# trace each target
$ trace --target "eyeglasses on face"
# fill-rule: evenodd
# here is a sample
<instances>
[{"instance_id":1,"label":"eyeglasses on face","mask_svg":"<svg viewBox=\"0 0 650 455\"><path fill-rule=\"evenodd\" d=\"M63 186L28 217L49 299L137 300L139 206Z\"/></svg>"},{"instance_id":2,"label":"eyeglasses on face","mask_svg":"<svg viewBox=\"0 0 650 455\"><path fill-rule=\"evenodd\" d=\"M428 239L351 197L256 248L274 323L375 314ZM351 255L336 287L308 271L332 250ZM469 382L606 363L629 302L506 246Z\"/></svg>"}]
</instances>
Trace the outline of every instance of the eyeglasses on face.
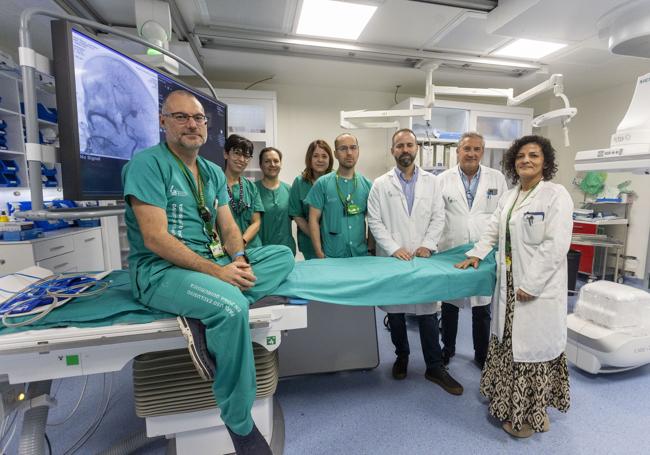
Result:
<instances>
[{"instance_id":1,"label":"eyeglasses on face","mask_svg":"<svg viewBox=\"0 0 650 455\"><path fill-rule=\"evenodd\" d=\"M175 112L171 113L161 114L166 117L170 117L177 123L181 125L186 124L191 117L197 125L205 125L208 121L208 117L202 114L189 115L189 114L181 112Z\"/></svg>"},{"instance_id":2,"label":"eyeglasses on face","mask_svg":"<svg viewBox=\"0 0 650 455\"><path fill-rule=\"evenodd\" d=\"M233 148L227 153L234 158L240 158L246 161L249 161L252 157L252 155L248 154L241 149L239 148Z\"/></svg>"},{"instance_id":3,"label":"eyeglasses on face","mask_svg":"<svg viewBox=\"0 0 650 455\"><path fill-rule=\"evenodd\" d=\"M353 152L358 150L358 145L354 144L350 145L344 145L336 147L336 150L339 152L345 153L349 151L353 151Z\"/></svg>"}]
</instances>

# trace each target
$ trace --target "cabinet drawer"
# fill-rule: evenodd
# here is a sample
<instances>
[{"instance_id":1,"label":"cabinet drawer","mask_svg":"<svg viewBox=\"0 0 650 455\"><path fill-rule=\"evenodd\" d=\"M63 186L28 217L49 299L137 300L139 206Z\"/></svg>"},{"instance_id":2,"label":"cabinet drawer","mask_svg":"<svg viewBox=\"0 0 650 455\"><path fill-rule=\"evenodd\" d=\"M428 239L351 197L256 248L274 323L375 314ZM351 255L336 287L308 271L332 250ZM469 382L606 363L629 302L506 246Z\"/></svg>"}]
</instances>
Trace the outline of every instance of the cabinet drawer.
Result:
<instances>
[{"instance_id":1,"label":"cabinet drawer","mask_svg":"<svg viewBox=\"0 0 650 455\"><path fill-rule=\"evenodd\" d=\"M102 243L101 230L97 229L88 232L84 232L76 234L73 238L74 250L79 254L94 254L97 250L101 251L102 247Z\"/></svg>"},{"instance_id":2,"label":"cabinet drawer","mask_svg":"<svg viewBox=\"0 0 650 455\"><path fill-rule=\"evenodd\" d=\"M35 263L32 246L28 244L5 244L0 246L0 275L4 275L16 272L20 270L34 265Z\"/></svg>"},{"instance_id":3,"label":"cabinet drawer","mask_svg":"<svg viewBox=\"0 0 650 455\"><path fill-rule=\"evenodd\" d=\"M75 260L76 256L74 252L71 252L40 261L37 264L41 267L51 270L53 274L75 271L77 270L77 265Z\"/></svg>"},{"instance_id":4,"label":"cabinet drawer","mask_svg":"<svg viewBox=\"0 0 650 455\"><path fill-rule=\"evenodd\" d=\"M590 224L578 222L574 222L573 225L573 233L576 234L596 234L598 226L594 224Z\"/></svg>"},{"instance_id":5,"label":"cabinet drawer","mask_svg":"<svg viewBox=\"0 0 650 455\"><path fill-rule=\"evenodd\" d=\"M73 251L73 242L71 236L66 236L33 243L35 261L39 261L61 255Z\"/></svg>"},{"instance_id":6,"label":"cabinet drawer","mask_svg":"<svg viewBox=\"0 0 650 455\"><path fill-rule=\"evenodd\" d=\"M74 246L78 271L99 271L104 270L104 260L102 238L102 234L100 229L94 229L92 230L79 233L74 236Z\"/></svg>"}]
</instances>

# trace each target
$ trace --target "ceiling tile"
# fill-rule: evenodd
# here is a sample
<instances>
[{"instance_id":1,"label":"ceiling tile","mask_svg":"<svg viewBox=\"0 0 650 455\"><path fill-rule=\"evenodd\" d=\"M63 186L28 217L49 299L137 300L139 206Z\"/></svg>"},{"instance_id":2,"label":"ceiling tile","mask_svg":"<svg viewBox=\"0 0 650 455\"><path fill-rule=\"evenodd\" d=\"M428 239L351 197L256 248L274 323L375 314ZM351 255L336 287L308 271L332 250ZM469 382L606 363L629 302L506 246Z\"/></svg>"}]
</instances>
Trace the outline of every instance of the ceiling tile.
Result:
<instances>
[{"instance_id":1,"label":"ceiling tile","mask_svg":"<svg viewBox=\"0 0 650 455\"><path fill-rule=\"evenodd\" d=\"M406 2L402 0L386 0L378 9L361 35L358 41L362 43L387 45L391 46L409 48L419 48L458 14L460 10L452 7L415 2Z\"/></svg>"},{"instance_id":2,"label":"ceiling tile","mask_svg":"<svg viewBox=\"0 0 650 455\"><path fill-rule=\"evenodd\" d=\"M478 54L485 54L492 50L508 39L500 36L487 34L485 30L486 22L484 17L480 17L465 15L463 20L458 22L456 26L447 31L427 44L426 47L429 50L443 50L459 52L466 52Z\"/></svg>"},{"instance_id":3,"label":"ceiling tile","mask_svg":"<svg viewBox=\"0 0 650 455\"><path fill-rule=\"evenodd\" d=\"M251 0L243 1L221 0L204 0L200 1L207 10L211 25L216 25L276 32L290 32L290 26L293 24L285 24L286 9L291 8L294 12L296 7L296 2L291 0Z\"/></svg>"}]
</instances>

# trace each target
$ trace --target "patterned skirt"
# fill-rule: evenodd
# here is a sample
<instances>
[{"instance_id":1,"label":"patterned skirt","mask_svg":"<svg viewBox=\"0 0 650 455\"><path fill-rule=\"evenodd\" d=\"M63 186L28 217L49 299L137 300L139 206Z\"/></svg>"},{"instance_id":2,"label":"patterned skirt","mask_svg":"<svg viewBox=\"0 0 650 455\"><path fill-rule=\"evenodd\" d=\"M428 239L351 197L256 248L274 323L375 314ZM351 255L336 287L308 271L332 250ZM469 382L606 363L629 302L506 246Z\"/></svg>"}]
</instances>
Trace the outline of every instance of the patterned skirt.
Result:
<instances>
[{"instance_id":1,"label":"patterned skirt","mask_svg":"<svg viewBox=\"0 0 650 455\"><path fill-rule=\"evenodd\" d=\"M530 425L534 431L541 433L546 415L546 408L551 406L563 412L568 411L570 404L568 368L565 353L550 361L530 363L514 362L512 350L512 330L515 302L515 297L511 271L506 272L507 284L507 305L503 340L499 342L498 337L493 334L490 340L487 357L480 384L480 392L490 400L489 409L490 414L501 421L511 421L514 431L520 431L525 423Z\"/></svg>"}]
</instances>

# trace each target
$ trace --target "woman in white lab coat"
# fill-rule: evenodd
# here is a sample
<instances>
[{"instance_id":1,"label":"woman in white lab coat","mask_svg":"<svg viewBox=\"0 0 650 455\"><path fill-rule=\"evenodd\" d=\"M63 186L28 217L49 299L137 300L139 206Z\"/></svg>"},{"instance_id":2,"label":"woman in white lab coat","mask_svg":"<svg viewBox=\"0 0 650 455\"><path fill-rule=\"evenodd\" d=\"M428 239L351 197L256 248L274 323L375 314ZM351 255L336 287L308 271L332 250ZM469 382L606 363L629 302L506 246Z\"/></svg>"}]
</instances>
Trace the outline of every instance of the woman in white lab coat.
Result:
<instances>
[{"instance_id":1,"label":"woman in white lab coat","mask_svg":"<svg viewBox=\"0 0 650 455\"><path fill-rule=\"evenodd\" d=\"M546 410L549 405L565 413L569 407L569 382L566 356L567 274L566 258L571 239L573 202L565 187L550 182L556 171L555 152L548 140L539 136L526 136L515 141L504 157L505 172L514 184L519 183L502 198L486 230L474 248L466 253L469 258L455 266L459 268L476 267L498 242L497 283L493 300L490 344L486 364L482 374L480 390L490 400L489 413L503 422L503 430L516 437L529 437L535 432L548 431L550 424Z\"/></svg>"}]
</instances>

